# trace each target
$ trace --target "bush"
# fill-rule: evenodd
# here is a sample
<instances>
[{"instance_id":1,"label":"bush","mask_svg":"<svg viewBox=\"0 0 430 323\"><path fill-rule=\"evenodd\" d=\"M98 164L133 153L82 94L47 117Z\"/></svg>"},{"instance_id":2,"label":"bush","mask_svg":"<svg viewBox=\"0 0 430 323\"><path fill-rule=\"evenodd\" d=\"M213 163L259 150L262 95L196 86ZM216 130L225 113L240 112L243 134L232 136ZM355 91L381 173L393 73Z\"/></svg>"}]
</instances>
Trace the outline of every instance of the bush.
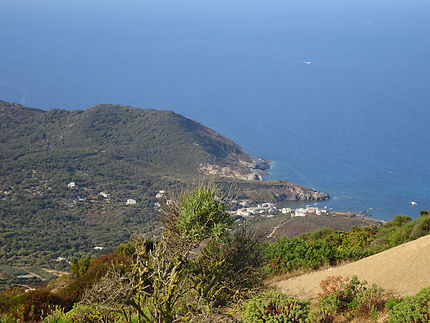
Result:
<instances>
[{"instance_id":1,"label":"bush","mask_svg":"<svg viewBox=\"0 0 430 323\"><path fill-rule=\"evenodd\" d=\"M58 294L60 295L69 297L74 303L79 301L85 290L89 288L96 282L112 268L112 266L118 266L125 265L129 264L130 260L128 258L110 253L112 254L102 255L96 259L92 260L87 269L82 274L71 281L67 286L60 290Z\"/></svg>"},{"instance_id":2,"label":"bush","mask_svg":"<svg viewBox=\"0 0 430 323\"><path fill-rule=\"evenodd\" d=\"M187 237L193 240L201 240L206 238L209 236L220 236L226 229L230 227L232 223L232 219L226 211L222 202L221 199L216 197L216 188L212 189L203 186L183 195L179 205L180 213L178 220L178 226Z\"/></svg>"},{"instance_id":3,"label":"bush","mask_svg":"<svg viewBox=\"0 0 430 323\"><path fill-rule=\"evenodd\" d=\"M97 308L93 306L87 305L80 303L76 303L71 310L66 313L57 310L57 311L53 313L44 320L46 322L60 322L58 323L67 322L86 322L90 323L103 322L117 322L119 318L119 315L113 314L107 311L101 311Z\"/></svg>"},{"instance_id":4,"label":"bush","mask_svg":"<svg viewBox=\"0 0 430 323\"><path fill-rule=\"evenodd\" d=\"M415 222L417 222L412 229L410 236L411 240L413 240L428 234L430 231L430 218L427 214L427 216L422 216Z\"/></svg>"},{"instance_id":5,"label":"bush","mask_svg":"<svg viewBox=\"0 0 430 323\"><path fill-rule=\"evenodd\" d=\"M279 291L271 291L271 292L257 296L251 299L245 304L243 312L243 320L246 322L289 322L294 323L305 322L309 313L310 303L309 301L303 301L296 298L287 297Z\"/></svg>"},{"instance_id":6,"label":"bush","mask_svg":"<svg viewBox=\"0 0 430 323\"><path fill-rule=\"evenodd\" d=\"M388 299L385 305L385 309L388 311L391 311L393 307L399 303L400 301L401 303L401 299L393 298L389 299Z\"/></svg>"},{"instance_id":7,"label":"bush","mask_svg":"<svg viewBox=\"0 0 430 323\"><path fill-rule=\"evenodd\" d=\"M259 242L249 237L244 232L240 232L235 235L212 240L201 251L200 255L195 261L191 263L192 273L190 277L198 286L198 293L210 303L216 306L222 306L232 302L236 302L246 295L250 290L262 285L263 275L260 269L262 261L260 246Z\"/></svg>"},{"instance_id":8,"label":"bush","mask_svg":"<svg viewBox=\"0 0 430 323\"><path fill-rule=\"evenodd\" d=\"M329 323L333 322L334 318L339 311L338 298L338 294L332 293L334 294L327 295L319 302L318 306L309 313L308 322Z\"/></svg>"},{"instance_id":9,"label":"bush","mask_svg":"<svg viewBox=\"0 0 430 323\"><path fill-rule=\"evenodd\" d=\"M406 297L397 304L393 306L389 312L388 323L398 323L409 322L422 323L430 321L430 287L428 287L423 289L418 293L414 296L410 297Z\"/></svg>"},{"instance_id":10,"label":"bush","mask_svg":"<svg viewBox=\"0 0 430 323\"><path fill-rule=\"evenodd\" d=\"M422 236L424 236L430 233L430 217L428 211L420 211L421 216L417 219L412 221L410 217L400 215L396 217L391 221L380 227L376 235L376 239L375 244L379 244L385 249L396 246L405 242L414 240Z\"/></svg>"},{"instance_id":11,"label":"bush","mask_svg":"<svg viewBox=\"0 0 430 323\"><path fill-rule=\"evenodd\" d=\"M312 322L331 322L336 315L341 314L351 317L358 316L375 319L380 311L384 310L385 300L382 290L374 284L369 288L366 281L360 282L355 275L349 282L346 282L339 277L329 277L320 283L323 290L322 298L317 307L310 314L308 319Z\"/></svg>"},{"instance_id":12,"label":"bush","mask_svg":"<svg viewBox=\"0 0 430 323\"><path fill-rule=\"evenodd\" d=\"M398 226L398 227L402 226L407 223L411 221L412 220L411 217L402 215L397 215L393 220L389 222L392 226Z\"/></svg>"},{"instance_id":13,"label":"bush","mask_svg":"<svg viewBox=\"0 0 430 323\"><path fill-rule=\"evenodd\" d=\"M266 262L266 268L270 273L287 272L292 272L299 269L305 270L312 269L316 269L325 264L336 264L336 249L323 241L307 241L301 238L296 238L288 239L284 237L266 245L264 251Z\"/></svg>"},{"instance_id":14,"label":"bush","mask_svg":"<svg viewBox=\"0 0 430 323\"><path fill-rule=\"evenodd\" d=\"M72 260L72 263L70 269L73 275L77 278L78 278L84 274L88 269L91 263L91 258L92 257L88 256L80 259L78 260L75 256Z\"/></svg>"},{"instance_id":15,"label":"bush","mask_svg":"<svg viewBox=\"0 0 430 323\"><path fill-rule=\"evenodd\" d=\"M58 306L66 308L70 308L72 303L68 300L52 293L46 290L35 290L7 298L2 300L2 313L8 313L12 318L26 322L29 321L36 321L40 320L41 316L50 314L52 310Z\"/></svg>"}]
</instances>

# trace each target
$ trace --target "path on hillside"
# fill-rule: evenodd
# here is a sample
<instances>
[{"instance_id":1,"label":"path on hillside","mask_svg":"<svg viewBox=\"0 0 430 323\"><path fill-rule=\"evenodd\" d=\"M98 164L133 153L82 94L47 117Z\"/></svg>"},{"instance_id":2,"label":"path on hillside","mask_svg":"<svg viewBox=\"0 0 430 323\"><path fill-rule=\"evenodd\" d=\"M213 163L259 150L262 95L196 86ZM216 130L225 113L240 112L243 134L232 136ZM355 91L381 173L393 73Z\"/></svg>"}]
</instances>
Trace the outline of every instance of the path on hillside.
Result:
<instances>
[{"instance_id":1,"label":"path on hillside","mask_svg":"<svg viewBox=\"0 0 430 323\"><path fill-rule=\"evenodd\" d=\"M282 226L289 222L290 221L292 220L290 219L287 220L282 222L273 228L272 232L267 236L268 239L272 238L275 234L278 229Z\"/></svg>"},{"instance_id":2,"label":"path on hillside","mask_svg":"<svg viewBox=\"0 0 430 323\"><path fill-rule=\"evenodd\" d=\"M314 299L321 291L319 283L329 276L339 276L351 278L354 275L358 276L359 280L365 280L370 284L375 283L387 291L391 291L401 296L412 295L416 294L420 289L430 286L430 235L409 242L355 262L299 276L274 283L273 284L276 288L281 289L285 294L302 298L307 298Z\"/></svg>"}]
</instances>

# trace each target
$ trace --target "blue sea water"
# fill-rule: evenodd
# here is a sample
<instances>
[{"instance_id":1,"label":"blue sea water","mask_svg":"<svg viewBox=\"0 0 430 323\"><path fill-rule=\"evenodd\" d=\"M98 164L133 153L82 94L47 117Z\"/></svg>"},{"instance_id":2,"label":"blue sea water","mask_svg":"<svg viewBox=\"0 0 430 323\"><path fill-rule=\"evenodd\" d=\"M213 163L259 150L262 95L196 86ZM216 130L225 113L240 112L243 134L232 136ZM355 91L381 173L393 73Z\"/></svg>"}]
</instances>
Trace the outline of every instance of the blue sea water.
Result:
<instances>
[{"instance_id":1,"label":"blue sea water","mask_svg":"<svg viewBox=\"0 0 430 323\"><path fill-rule=\"evenodd\" d=\"M420 209L430 209L430 40L430 2L425 0L268 0L264 1L250 0L81 0L69 1L47 0L1 0L0 5L0 99L40 108L83 109L99 103L115 103L172 110L199 121L232 139L250 153L275 162L269 178L284 179L328 193L333 199L319 205L331 208L355 211L368 210L374 217L388 220L401 213L417 218Z\"/></svg>"}]
</instances>

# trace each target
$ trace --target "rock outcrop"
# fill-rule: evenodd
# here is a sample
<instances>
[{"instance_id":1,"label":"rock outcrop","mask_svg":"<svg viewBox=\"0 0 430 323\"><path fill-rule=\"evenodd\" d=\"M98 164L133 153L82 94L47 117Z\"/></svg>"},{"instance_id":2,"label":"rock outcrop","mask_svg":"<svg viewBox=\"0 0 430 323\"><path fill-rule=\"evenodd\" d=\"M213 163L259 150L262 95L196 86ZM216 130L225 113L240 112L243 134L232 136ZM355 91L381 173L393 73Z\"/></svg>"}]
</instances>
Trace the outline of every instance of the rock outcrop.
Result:
<instances>
[{"instance_id":1,"label":"rock outcrop","mask_svg":"<svg viewBox=\"0 0 430 323\"><path fill-rule=\"evenodd\" d=\"M235 165L227 166L222 166L214 164L204 163L206 164L201 163L199 168L199 172L205 175L212 176L241 180L263 180L262 176L270 174L266 171L270 168L270 162L257 157L256 159L250 159L250 161L246 161L239 159Z\"/></svg>"}]
</instances>

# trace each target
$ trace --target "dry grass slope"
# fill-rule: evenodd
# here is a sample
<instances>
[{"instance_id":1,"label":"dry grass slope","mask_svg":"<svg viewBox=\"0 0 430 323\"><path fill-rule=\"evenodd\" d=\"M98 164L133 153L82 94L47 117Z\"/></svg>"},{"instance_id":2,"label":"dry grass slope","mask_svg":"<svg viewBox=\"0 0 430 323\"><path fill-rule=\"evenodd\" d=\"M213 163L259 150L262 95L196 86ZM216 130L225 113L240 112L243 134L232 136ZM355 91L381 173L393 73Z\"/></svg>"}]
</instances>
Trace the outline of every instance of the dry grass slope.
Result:
<instances>
[{"instance_id":1,"label":"dry grass slope","mask_svg":"<svg viewBox=\"0 0 430 323\"><path fill-rule=\"evenodd\" d=\"M415 295L422 288L430 286L430 234L415 240L395 247L383 252L355 262L303 275L274 283L275 287L279 289L286 294L297 297L315 299L320 291L320 282L329 276L334 276L351 277L355 275L361 280L365 280L370 283L375 283L388 292L392 292L396 295L403 296Z\"/></svg>"}]
</instances>

